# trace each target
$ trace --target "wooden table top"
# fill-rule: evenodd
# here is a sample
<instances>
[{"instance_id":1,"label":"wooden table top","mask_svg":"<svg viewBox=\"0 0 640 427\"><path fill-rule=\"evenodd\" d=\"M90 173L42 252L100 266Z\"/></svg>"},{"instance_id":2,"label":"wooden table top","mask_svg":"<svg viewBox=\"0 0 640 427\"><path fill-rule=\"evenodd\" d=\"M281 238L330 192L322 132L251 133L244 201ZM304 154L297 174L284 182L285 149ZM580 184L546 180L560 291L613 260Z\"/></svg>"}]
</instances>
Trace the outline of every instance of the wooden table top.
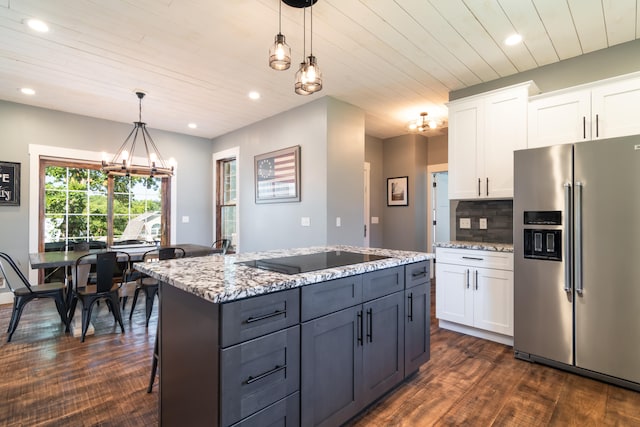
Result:
<instances>
[{"instance_id":1,"label":"wooden table top","mask_svg":"<svg viewBox=\"0 0 640 427\"><path fill-rule=\"evenodd\" d=\"M70 266L74 265L77 259L82 256L88 254L94 254L107 251L106 249L93 249L86 251L54 251L33 253L29 254L29 260L32 269L37 269ZM218 250L207 246L195 244L177 244L169 246L183 248L187 257L203 256L221 252ZM131 261L141 261L144 253L155 248L154 246L142 247L126 247L120 248L116 247L111 250L126 252L130 253Z\"/></svg>"}]
</instances>

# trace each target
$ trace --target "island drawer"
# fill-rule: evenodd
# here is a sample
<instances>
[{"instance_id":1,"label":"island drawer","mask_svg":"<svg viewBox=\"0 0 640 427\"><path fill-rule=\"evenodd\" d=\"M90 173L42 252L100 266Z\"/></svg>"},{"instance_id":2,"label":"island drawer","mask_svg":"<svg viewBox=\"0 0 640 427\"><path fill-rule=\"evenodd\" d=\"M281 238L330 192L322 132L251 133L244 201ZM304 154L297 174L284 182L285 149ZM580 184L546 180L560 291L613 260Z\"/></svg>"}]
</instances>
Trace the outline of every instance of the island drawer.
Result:
<instances>
[{"instance_id":1,"label":"island drawer","mask_svg":"<svg viewBox=\"0 0 640 427\"><path fill-rule=\"evenodd\" d=\"M220 346L226 347L298 324L300 320L299 289L290 289L290 290L263 295L223 304L221 306L221 333Z\"/></svg>"},{"instance_id":2,"label":"island drawer","mask_svg":"<svg viewBox=\"0 0 640 427\"><path fill-rule=\"evenodd\" d=\"M415 286L426 283L430 280L430 274L429 270L430 266L428 259L427 261L423 261L409 264L405 265L405 288L408 289Z\"/></svg>"},{"instance_id":3,"label":"island drawer","mask_svg":"<svg viewBox=\"0 0 640 427\"><path fill-rule=\"evenodd\" d=\"M301 288L301 321L305 321L325 315L349 307L362 303L362 295L363 275L355 275L316 284L308 285Z\"/></svg>"},{"instance_id":4,"label":"island drawer","mask_svg":"<svg viewBox=\"0 0 640 427\"><path fill-rule=\"evenodd\" d=\"M368 301L374 299L399 291L403 291L405 285L404 278L405 280L404 266L399 266L397 267L389 268L366 273L363 276L363 301Z\"/></svg>"},{"instance_id":5,"label":"island drawer","mask_svg":"<svg viewBox=\"0 0 640 427\"><path fill-rule=\"evenodd\" d=\"M258 338L224 349L220 350L220 390L221 426L228 426L263 409L298 390L300 379L300 328L299 325Z\"/></svg>"},{"instance_id":6,"label":"island drawer","mask_svg":"<svg viewBox=\"0 0 640 427\"><path fill-rule=\"evenodd\" d=\"M300 404L299 393L297 392L279 401L233 425L232 427L258 427L271 426L298 427L300 424Z\"/></svg>"}]
</instances>

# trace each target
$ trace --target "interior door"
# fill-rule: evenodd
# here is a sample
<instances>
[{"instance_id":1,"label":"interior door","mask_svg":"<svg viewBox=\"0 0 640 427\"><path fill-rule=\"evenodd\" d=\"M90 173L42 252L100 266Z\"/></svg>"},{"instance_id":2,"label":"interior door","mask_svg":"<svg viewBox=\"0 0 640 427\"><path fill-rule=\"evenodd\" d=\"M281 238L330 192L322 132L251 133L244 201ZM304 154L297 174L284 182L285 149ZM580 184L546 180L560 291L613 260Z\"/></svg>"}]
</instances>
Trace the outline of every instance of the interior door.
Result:
<instances>
[{"instance_id":1,"label":"interior door","mask_svg":"<svg viewBox=\"0 0 640 427\"><path fill-rule=\"evenodd\" d=\"M640 136L628 137L582 143L575 146L575 174L576 190L575 210L576 220L581 219L582 225L581 230L576 230L576 251L580 246L582 254L581 263L576 252L576 290L583 289L583 293L577 292L575 313L576 331L576 365L594 371L640 383L640 283L640 189Z\"/></svg>"}]
</instances>

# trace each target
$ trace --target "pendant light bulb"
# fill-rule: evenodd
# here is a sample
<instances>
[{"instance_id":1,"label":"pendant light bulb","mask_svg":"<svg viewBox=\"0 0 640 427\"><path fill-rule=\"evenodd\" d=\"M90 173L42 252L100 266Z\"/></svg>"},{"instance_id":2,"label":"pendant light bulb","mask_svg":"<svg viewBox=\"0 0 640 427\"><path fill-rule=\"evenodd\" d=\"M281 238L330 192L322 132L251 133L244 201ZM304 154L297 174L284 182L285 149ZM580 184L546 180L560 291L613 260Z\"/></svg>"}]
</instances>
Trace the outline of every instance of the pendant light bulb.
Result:
<instances>
[{"instance_id":1,"label":"pendant light bulb","mask_svg":"<svg viewBox=\"0 0 640 427\"><path fill-rule=\"evenodd\" d=\"M289 69L291 64L291 48L286 43L285 37L281 32L281 10L282 0L279 3L279 31L275 38L274 44L269 48L269 66L274 69L280 71Z\"/></svg>"}]
</instances>

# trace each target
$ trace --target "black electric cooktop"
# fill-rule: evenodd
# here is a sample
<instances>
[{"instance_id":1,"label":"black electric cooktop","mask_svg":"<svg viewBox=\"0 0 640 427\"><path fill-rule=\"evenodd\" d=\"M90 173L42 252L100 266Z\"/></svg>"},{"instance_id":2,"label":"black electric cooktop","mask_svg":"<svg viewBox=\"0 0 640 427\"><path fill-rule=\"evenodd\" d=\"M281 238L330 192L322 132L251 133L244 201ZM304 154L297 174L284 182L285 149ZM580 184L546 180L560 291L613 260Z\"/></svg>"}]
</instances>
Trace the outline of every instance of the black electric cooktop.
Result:
<instances>
[{"instance_id":1,"label":"black electric cooktop","mask_svg":"<svg viewBox=\"0 0 640 427\"><path fill-rule=\"evenodd\" d=\"M238 264L285 274L295 274L361 263L388 258L387 256L373 255L342 251L331 251L329 252L264 259L240 262Z\"/></svg>"}]
</instances>

